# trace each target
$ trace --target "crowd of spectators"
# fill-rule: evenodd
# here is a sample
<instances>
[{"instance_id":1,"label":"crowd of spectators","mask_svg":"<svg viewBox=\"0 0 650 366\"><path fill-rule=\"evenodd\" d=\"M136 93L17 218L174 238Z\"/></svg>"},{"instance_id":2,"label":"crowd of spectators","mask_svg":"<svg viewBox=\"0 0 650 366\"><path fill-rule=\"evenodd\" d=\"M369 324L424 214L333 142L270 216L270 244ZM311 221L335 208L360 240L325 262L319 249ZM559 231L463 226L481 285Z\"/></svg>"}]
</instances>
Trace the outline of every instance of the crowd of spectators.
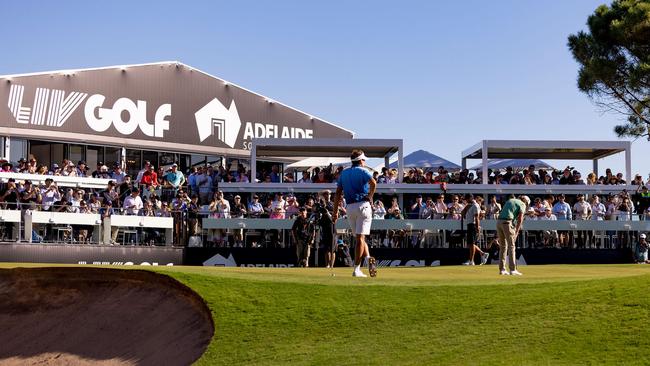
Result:
<instances>
[{"instance_id":1,"label":"crowd of spectators","mask_svg":"<svg viewBox=\"0 0 650 366\"><path fill-rule=\"evenodd\" d=\"M516 170L508 166L504 171L488 169L488 184L510 184L533 185L541 184L552 185L623 185L627 184L621 172L614 174L609 167L601 177L591 172L584 176L573 167L569 166L562 170L550 169L536 169L534 165L530 165L527 169ZM415 184L483 184L482 173L479 169L475 173L467 169L452 172L441 166L433 170L426 170L419 168L411 168L406 170L401 180L398 175L398 169L382 167L381 172L374 172L374 179L381 184L394 184L398 183ZM316 167L312 169L298 172L296 177L291 174L281 175L279 165L273 165L271 169L261 169L256 178L258 182L273 183L329 183L335 182L344 167L330 165L326 167ZM642 175L636 175L633 181L628 184L644 185ZM232 179L227 181L237 182L242 180Z\"/></svg>"},{"instance_id":2,"label":"crowd of spectators","mask_svg":"<svg viewBox=\"0 0 650 366\"><path fill-rule=\"evenodd\" d=\"M7 209L35 210L100 214L104 217L117 213L128 215L175 217L175 243L185 243L190 236L201 235L200 217L237 218L243 217L281 219L296 217L303 206L309 215L316 203L327 204L333 198L328 190L319 194L259 194L243 197L219 192L219 184L225 182L249 182L249 173L244 166L194 166L184 175L175 163L166 168L156 167L146 160L143 168L133 177L125 173L122 164L116 163L109 166L100 161L94 169L89 168L84 161L73 162L68 160L46 167L32 158L19 160L16 166L7 161L0 161L2 172L10 172L56 176L90 177L108 179L108 184L103 189L83 189L57 186L51 178L44 180L42 185L33 184L29 179L17 182L11 178L0 186L0 207ZM641 219L650 219L650 193L641 176L637 175L631 184L639 186L638 192L626 192L600 197L595 195L566 197L549 195L534 197L526 215L526 220L629 220L637 216ZM396 197L379 196L373 205L373 219L421 219L460 220L466 202L462 195L439 194L431 197L405 195L405 207L400 207ZM598 178L591 172L584 180L579 172L569 167L561 171L548 171L531 167L515 173L511 167L502 172L488 171L490 184L625 184L621 173L614 175L608 168L605 175ZM411 169L406 172L403 183L440 184L444 183L467 184L482 182L479 171L475 177L470 171L464 170L451 174L441 166L436 172ZM329 183L335 181L343 168L330 166L300 173L296 183ZM288 175L282 176L280 165L272 165L267 169L260 169L257 179L263 182L293 182L294 178ZM482 218L493 219L499 213L501 197L491 196L486 202L478 195ZM384 168L381 173L375 173L378 182L384 184L398 183L397 170ZM565 233L549 233L543 237L544 243L568 246ZM218 245L229 245L225 232L213 229L208 236L208 242ZM245 245L241 233L234 238L234 245ZM82 231L78 236L78 241L87 241L90 235ZM345 204L342 204L340 216L345 215ZM113 231L112 240L116 241L117 231ZM159 240L159 233L153 233L154 240Z\"/></svg>"},{"instance_id":3,"label":"crowd of spectators","mask_svg":"<svg viewBox=\"0 0 650 366\"><path fill-rule=\"evenodd\" d=\"M510 184L533 185L541 184L550 185L623 185L627 184L621 172L614 175L609 167L601 177L591 172L585 177L575 168L568 166L562 170L535 169L535 165L531 165L527 168L518 172L509 166L503 171L488 169L488 184ZM397 169L382 168L381 173L375 173L378 183L442 184L483 184L482 173L479 169L475 174L467 169L451 173L441 165L436 171L430 170L425 171L419 168L413 168L406 171L401 182L397 178ZM642 175L636 175L631 185L644 185Z\"/></svg>"}]
</instances>

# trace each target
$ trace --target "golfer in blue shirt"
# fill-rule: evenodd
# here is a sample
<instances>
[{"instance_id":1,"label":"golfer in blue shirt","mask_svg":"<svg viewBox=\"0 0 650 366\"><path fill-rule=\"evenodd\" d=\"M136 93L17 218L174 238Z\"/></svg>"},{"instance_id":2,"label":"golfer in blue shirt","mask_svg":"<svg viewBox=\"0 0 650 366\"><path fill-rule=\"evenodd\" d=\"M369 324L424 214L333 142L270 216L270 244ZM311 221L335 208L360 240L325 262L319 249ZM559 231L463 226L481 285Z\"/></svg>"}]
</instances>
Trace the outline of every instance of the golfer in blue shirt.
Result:
<instances>
[{"instance_id":1,"label":"golfer in blue shirt","mask_svg":"<svg viewBox=\"0 0 650 366\"><path fill-rule=\"evenodd\" d=\"M366 166L366 157L363 151L356 149L352 151L351 158L352 166L342 171L337 182L337 189L334 203L333 218L334 223L338 218L338 212L343 195L347 204L346 209L349 222L357 243L355 250L355 267L353 273L353 277L367 277L360 269L363 258L367 259L370 277L376 277L376 260L369 253L369 248L365 239L365 235L369 235L372 221L372 209L371 204L376 187L376 181L372 178L372 173Z\"/></svg>"}]
</instances>

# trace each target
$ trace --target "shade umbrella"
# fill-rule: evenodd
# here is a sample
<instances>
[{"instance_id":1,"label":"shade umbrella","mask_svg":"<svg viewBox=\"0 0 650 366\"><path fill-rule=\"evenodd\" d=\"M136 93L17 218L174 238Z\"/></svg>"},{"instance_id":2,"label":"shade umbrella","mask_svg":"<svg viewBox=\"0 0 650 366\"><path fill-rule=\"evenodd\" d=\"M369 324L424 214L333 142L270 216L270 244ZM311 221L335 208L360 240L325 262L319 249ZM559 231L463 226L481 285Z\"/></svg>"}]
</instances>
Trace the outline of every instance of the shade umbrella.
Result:
<instances>
[{"instance_id":1,"label":"shade umbrella","mask_svg":"<svg viewBox=\"0 0 650 366\"><path fill-rule=\"evenodd\" d=\"M461 166L425 150L418 150L407 155L403 158L404 164L404 168L419 168L423 169L430 168L437 168L441 166L450 171L455 171L460 170ZM390 168L397 168L397 158L390 158ZM384 161L374 168L375 170L380 171L384 166Z\"/></svg>"}]
</instances>

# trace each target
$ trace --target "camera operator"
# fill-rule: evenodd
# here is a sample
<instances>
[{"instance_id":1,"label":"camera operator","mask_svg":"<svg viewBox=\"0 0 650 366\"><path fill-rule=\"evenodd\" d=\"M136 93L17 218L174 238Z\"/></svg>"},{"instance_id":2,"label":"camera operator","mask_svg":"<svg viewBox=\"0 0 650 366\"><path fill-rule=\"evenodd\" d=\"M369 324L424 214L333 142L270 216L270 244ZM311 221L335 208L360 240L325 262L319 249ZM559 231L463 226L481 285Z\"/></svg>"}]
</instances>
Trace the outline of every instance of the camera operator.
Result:
<instances>
[{"instance_id":1,"label":"camera operator","mask_svg":"<svg viewBox=\"0 0 650 366\"><path fill-rule=\"evenodd\" d=\"M323 190L320 194L321 197L318 204L314 206L314 211L320 211L320 218L319 223L321 230L321 242L326 253L326 268L334 268L336 250L335 233L335 227L332 215L334 208L333 202L331 200L331 190Z\"/></svg>"},{"instance_id":2,"label":"camera operator","mask_svg":"<svg viewBox=\"0 0 650 366\"><path fill-rule=\"evenodd\" d=\"M304 207L300 207L298 215L294 222L291 230L292 236L296 246L297 264L300 267L308 267L310 252L310 246L313 242L315 236L315 232L312 227L313 225L307 217L307 212Z\"/></svg>"}]
</instances>

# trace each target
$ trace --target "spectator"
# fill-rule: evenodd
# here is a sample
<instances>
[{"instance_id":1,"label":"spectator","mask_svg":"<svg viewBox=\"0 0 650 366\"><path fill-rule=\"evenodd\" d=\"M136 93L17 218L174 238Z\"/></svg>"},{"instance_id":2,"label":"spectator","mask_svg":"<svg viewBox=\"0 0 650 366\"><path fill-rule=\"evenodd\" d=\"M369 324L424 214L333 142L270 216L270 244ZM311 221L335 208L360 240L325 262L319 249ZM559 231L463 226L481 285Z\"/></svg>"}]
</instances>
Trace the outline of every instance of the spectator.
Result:
<instances>
[{"instance_id":1,"label":"spectator","mask_svg":"<svg viewBox=\"0 0 650 366\"><path fill-rule=\"evenodd\" d=\"M444 194L439 194L441 195L438 195L437 199L434 205L435 209L434 219L444 219L446 216L448 212L448 208L444 200Z\"/></svg>"},{"instance_id":2,"label":"spectator","mask_svg":"<svg viewBox=\"0 0 650 366\"><path fill-rule=\"evenodd\" d=\"M209 211L209 216L212 218L230 218L231 209L228 201L224 199L223 192L217 191L214 195L208 209ZM226 245L226 235L225 231L220 229L214 230L209 230L208 236L210 241L215 245L220 247Z\"/></svg>"},{"instance_id":3,"label":"spectator","mask_svg":"<svg viewBox=\"0 0 650 366\"><path fill-rule=\"evenodd\" d=\"M271 203L270 208L270 219L285 219L285 212L286 202L283 198L283 193L276 193L274 199Z\"/></svg>"},{"instance_id":4,"label":"spectator","mask_svg":"<svg viewBox=\"0 0 650 366\"><path fill-rule=\"evenodd\" d=\"M178 171L178 166L175 162L171 167L171 171L166 174L165 177L166 184L174 190L178 191L185 182L185 178L182 172Z\"/></svg>"},{"instance_id":5,"label":"spectator","mask_svg":"<svg viewBox=\"0 0 650 366\"><path fill-rule=\"evenodd\" d=\"M86 177L87 172L87 168L85 162L86 161L81 160L77 163L76 176L81 177Z\"/></svg>"},{"instance_id":6,"label":"spectator","mask_svg":"<svg viewBox=\"0 0 650 366\"><path fill-rule=\"evenodd\" d=\"M10 162L6 161L5 160L2 164L2 171L0 172L6 173L13 172L13 166Z\"/></svg>"},{"instance_id":7,"label":"spectator","mask_svg":"<svg viewBox=\"0 0 650 366\"><path fill-rule=\"evenodd\" d=\"M304 171L302 172L302 176L298 181L298 183L304 184L305 183L312 183L312 182L309 171Z\"/></svg>"},{"instance_id":8,"label":"spectator","mask_svg":"<svg viewBox=\"0 0 650 366\"><path fill-rule=\"evenodd\" d=\"M61 200L61 194L58 188L51 178L47 178L44 185L41 189L41 194L42 204L41 209L44 211L50 211L54 203Z\"/></svg>"},{"instance_id":9,"label":"spectator","mask_svg":"<svg viewBox=\"0 0 650 366\"><path fill-rule=\"evenodd\" d=\"M200 216L199 214L200 208L198 200L198 194L192 194L190 201L187 205L187 213L188 223L189 235L192 236L200 235L200 229L199 222Z\"/></svg>"},{"instance_id":10,"label":"spectator","mask_svg":"<svg viewBox=\"0 0 650 366\"><path fill-rule=\"evenodd\" d=\"M252 201L248 204L248 209L249 217L253 218L257 218L261 217L264 212L263 206L262 205L259 201L259 195L255 194Z\"/></svg>"},{"instance_id":11,"label":"spectator","mask_svg":"<svg viewBox=\"0 0 650 366\"><path fill-rule=\"evenodd\" d=\"M543 245L546 247L553 247L558 239L558 232L555 230L542 230L543 240ZM544 221L555 221L557 220L556 216L552 213L552 209L546 206L545 210L545 214L539 217L539 220Z\"/></svg>"},{"instance_id":12,"label":"spectator","mask_svg":"<svg viewBox=\"0 0 650 366\"><path fill-rule=\"evenodd\" d=\"M110 201L113 206L118 205L119 203L119 194L116 189L116 185L114 181L109 181L107 187L104 191L100 192L104 200L104 202Z\"/></svg>"},{"instance_id":13,"label":"spectator","mask_svg":"<svg viewBox=\"0 0 650 366\"><path fill-rule=\"evenodd\" d=\"M572 220L572 212L571 208L569 204L565 202L565 197L563 193L558 196L558 202L553 206L552 213L556 216L557 220ZM559 244L564 247L567 247L569 243L569 231L558 231L559 237Z\"/></svg>"},{"instance_id":14,"label":"spectator","mask_svg":"<svg viewBox=\"0 0 650 366\"><path fill-rule=\"evenodd\" d=\"M78 176L77 174L77 170L72 162L68 162L64 167L65 167L61 174L63 176L72 176L70 177Z\"/></svg>"},{"instance_id":15,"label":"spectator","mask_svg":"<svg viewBox=\"0 0 650 366\"><path fill-rule=\"evenodd\" d=\"M100 178L101 171L101 167L104 165L103 162L99 161L98 162L96 166L96 170L92 172L91 176L94 178Z\"/></svg>"},{"instance_id":16,"label":"spectator","mask_svg":"<svg viewBox=\"0 0 650 366\"><path fill-rule=\"evenodd\" d=\"M382 201L378 200L376 200L372 208L373 208L373 219L384 219L387 213L387 212Z\"/></svg>"},{"instance_id":17,"label":"spectator","mask_svg":"<svg viewBox=\"0 0 650 366\"><path fill-rule=\"evenodd\" d=\"M460 213L463 210L464 206L460 203L460 199L458 195L452 195L452 202L447 205L448 210L454 209L456 213Z\"/></svg>"},{"instance_id":18,"label":"spectator","mask_svg":"<svg viewBox=\"0 0 650 366\"><path fill-rule=\"evenodd\" d=\"M191 194L198 193L197 179L197 175L198 177L200 169L202 172L202 167L198 167L194 166L190 168L190 172L187 178L188 188Z\"/></svg>"},{"instance_id":19,"label":"spectator","mask_svg":"<svg viewBox=\"0 0 650 366\"><path fill-rule=\"evenodd\" d=\"M490 201L487 206L486 213L487 218L491 220L496 220L498 217L498 215L501 210L501 205L498 203L497 198L494 194L490 197Z\"/></svg>"},{"instance_id":20,"label":"spectator","mask_svg":"<svg viewBox=\"0 0 650 366\"><path fill-rule=\"evenodd\" d=\"M142 200L139 195L140 195L140 190L135 186L131 191L130 195L129 195L124 199L123 208L127 215L138 215L139 210L143 208L143 204Z\"/></svg>"},{"instance_id":21,"label":"spectator","mask_svg":"<svg viewBox=\"0 0 650 366\"><path fill-rule=\"evenodd\" d=\"M427 197L426 203L423 206L419 212L419 214L418 218L421 219L433 219L435 215L436 209L433 201L431 197Z\"/></svg>"},{"instance_id":22,"label":"spectator","mask_svg":"<svg viewBox=\"0 0 650 366\"><path fill-rule=\"evenodd\" d=\"M140 185L142 184L142 178L144 174L144 173L148 171L151 164L149 160L146 160L144 163L144 167L140 170L136 176L135 180L135 184L139 186Z\"/></svg>"},{"instance_id":23,"label":"spectator","mask_svg":"<svg viewBox=\"0 0 650 366\"><path fill-rule=\"evenodd\" d=\"M650 206L650 191L646 185L639 185L634 197L633 197L636 203L637 212L642 220L644 219L644 214Z\"/></svg>"},{"instance_id":24,"label":"spectator","mask_svg":"<svg viewBox=\"0 0 650 366\"><path fill-rule=\"evenodd\" d=\"M293 218L298 215L298 212L300 207L297 198L291 194L290 193L287 197L284 209L286 217L289 218Z\"/></svg>"},{"instance_id":25,"label":"spectator","mask_svg":"<svg viewBox=\"0 0 650 366\"><path fill-rule=\"evenodd\" d=\"M270 177L271 183L280 183L281 181L281 175L279 171L279 166L276 164L275 163L272 167L272 172L271 170Z\"/></svg>"},{"instance_id":26,"label":"spectator","mask_svg":"<svg viewBox=\"0 0 650 366\"><path fill-rule=\"evenodd\" d=\"M421 195L417 195L415 203L410 206L410 209L408 214L408 218L413 219L418 219L420 216L420 211L424 209L425 205L423 201L423 199Z\"/></svg>"},{"instance_id":27,"label":"spectator","mask_svg":"<svg viewBox=\"0 0 650 366\"><path fill-rule=\"evenodd\" d=\"M114 179L117 184L119 184L123 183L126 177L127 176L125 172L124 173L120 164L116 163L114 166L114 169L111 175L111 178Z\"/></svg>"},{"instance_id":28,"label":"spectator","mask_svg":"<svg viewBox=\"0 0 650 366\"><path fill-rule=\"evenodd\" d=\"M584 194L577 194L577 202L573 205L574 220L590 220L592 213L591 205L584 200ZM581 248L587 246L591 241L591 231L579 230L577 232L577 246Z\"/></svg>"},{"instance_id":29,"label":"spectator","mask_svg":"<svg viewBox=\"0 0 650 366\"><path fill-rule=\"evenodd\" d=\"M250 181L248 174L246 172L245 168L242 166L240 166L237 172L238 174L236 178L236 182L241 183L249 183Z\"/></svg>"},{"instance_id":30,"label":"spectator","mask_svg":"<svg viewBox=\"0 0 650 366\"><path fill-rule=\"evenodd\" d=\"M381 175L379 175L377 179L377 183L387 183L389 178L389 168L385 167L384 166L381 170Z\"/></svg>"},{"instance_id":31,"label":"spectator","mask_svg":"<svg viewBox=\"0 0 650 366\"><path fill-rule=\"evenodd\" d=\"M296 245L297 265L300 267L309 267L310 248L315 237L315 231L311 229L311 226L307 218L306 208L302 207L299 210L299 214L292 226L291 232L293 240Z\"/></svg>"},{"instance_id":32,"label":"spectator","mask_svg":"<svg viewBox=\"0 0 650 366\"><path fill-rule=\"evenodd\" d=\"M196 185L200 204L209 204L210 199L213 195L212 191L213 187L212 177L208 173L206 169L200 166L196 176Z\"/></svg>"}]
</instances>

